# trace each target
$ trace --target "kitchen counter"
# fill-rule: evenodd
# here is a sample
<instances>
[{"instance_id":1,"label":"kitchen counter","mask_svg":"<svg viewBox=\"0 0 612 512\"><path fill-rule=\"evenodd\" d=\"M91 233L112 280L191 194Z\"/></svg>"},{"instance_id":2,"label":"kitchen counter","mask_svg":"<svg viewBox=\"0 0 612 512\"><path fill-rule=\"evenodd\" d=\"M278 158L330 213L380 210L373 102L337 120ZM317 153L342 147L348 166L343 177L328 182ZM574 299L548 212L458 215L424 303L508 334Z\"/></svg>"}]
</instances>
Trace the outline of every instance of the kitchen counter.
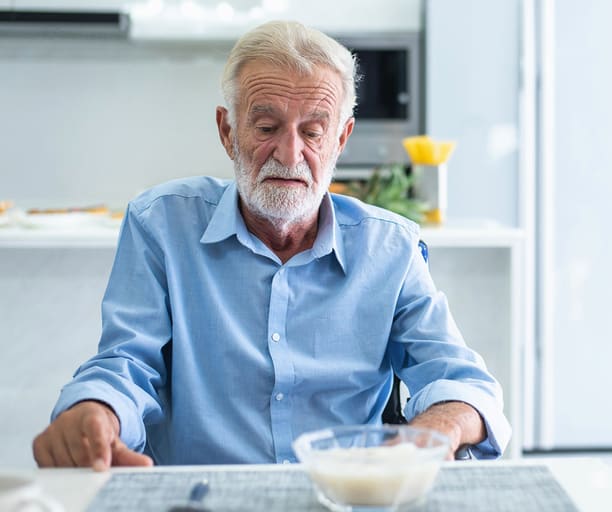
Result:
<instances>
[{"instance_id":1,"label":"kitchen counter","mask_svg":"<svg viewBox=\"0 0 612 512\"><path fill-rule=\"evenodd\" d=\"M101 227L76 229L42 229L15 227L0 228L0 248L64 248L89 247L112 248L117 245L118 229Z\"/></svg>"}]
</instances>

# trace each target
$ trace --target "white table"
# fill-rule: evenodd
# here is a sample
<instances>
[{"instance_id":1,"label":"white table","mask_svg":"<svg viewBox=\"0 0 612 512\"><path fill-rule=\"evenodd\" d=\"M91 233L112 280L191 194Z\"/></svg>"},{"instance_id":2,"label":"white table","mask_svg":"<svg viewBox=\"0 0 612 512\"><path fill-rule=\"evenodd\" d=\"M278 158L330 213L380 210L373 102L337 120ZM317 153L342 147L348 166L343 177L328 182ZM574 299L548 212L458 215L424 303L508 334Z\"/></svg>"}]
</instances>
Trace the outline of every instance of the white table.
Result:
<instances>
[{"instance_id":1,"label":"white table","mask_svg":"<svg viewBox=\"0 0 612 512\"><path fill-rule=\"evenodd\" d=\"M612 508L612 468L599 459L593 458L540 458L532 459L460 462L449 462L444 464L465 465L465 467L476 465L502 465L506 467L513 467L523 465L546 465L582 512L610 512ZM35 470L31 472L45 492L63 504L67 512L83 512L97 492L104 484L113 472L143 471L143 468L114 468L110 472L98 473L85 469L53 469ZM262 465L260 466L205 466L206 471L238 471L242 470L275 471L286 471L288 466L276 465ZM201 466L181 466L179 467L159 467L147 469L153 471L186 471L205 468ZM299 469L299 465L291 465L292 468Z\"/></svg>"}]
</instances>

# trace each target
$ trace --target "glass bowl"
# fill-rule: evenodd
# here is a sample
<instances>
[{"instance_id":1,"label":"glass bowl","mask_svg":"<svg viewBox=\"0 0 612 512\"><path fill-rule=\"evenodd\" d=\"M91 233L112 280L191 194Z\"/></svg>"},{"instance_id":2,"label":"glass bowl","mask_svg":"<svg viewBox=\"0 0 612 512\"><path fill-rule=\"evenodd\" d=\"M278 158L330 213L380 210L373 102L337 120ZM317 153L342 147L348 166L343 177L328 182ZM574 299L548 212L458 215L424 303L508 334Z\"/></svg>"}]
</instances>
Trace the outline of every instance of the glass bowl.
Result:
<instances>
[{"instance_id":1,"label":"glass bowl","mask_svg":"<svg viewBox=\"0 0 612 512\"><path fill-rule=\"evenodd\" d=\"M433 485L441 464L450 451L450 441L446 436L434 430L412 427L408 425L390 425L376 426L361 425L357 426L342 426L304 433L294 441L293 446L297 458L303 465L313 484L318 500L330 510L342 512L393 512L400 506L421 503Z\"/></svg>"}]
</instances>

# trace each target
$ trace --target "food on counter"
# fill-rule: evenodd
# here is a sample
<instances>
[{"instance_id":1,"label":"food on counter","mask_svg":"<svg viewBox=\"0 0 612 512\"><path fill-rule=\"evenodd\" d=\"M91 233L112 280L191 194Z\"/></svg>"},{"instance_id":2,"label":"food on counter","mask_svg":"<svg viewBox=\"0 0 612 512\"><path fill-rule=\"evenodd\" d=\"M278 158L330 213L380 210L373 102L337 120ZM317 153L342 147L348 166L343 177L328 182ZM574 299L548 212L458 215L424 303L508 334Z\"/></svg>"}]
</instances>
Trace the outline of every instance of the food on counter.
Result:
<instances>
[{"instance_id":1,"label":"food on counter","mask_svg":"<svg viewBox=\"0 0 612 512\"><path fill-rule=\"evenodd\" d=\"M111 212L108 207L104 205L94 205L96 206L80 207L61 208L57 208L39 209L35 208L27 210L27 215L54 214L86 213L91 214L102 214L107 215Z\"/></svg>"},{"instance_id":2,"label":"food on counter","mask_svg":"<svg viewBox=\"0 0 612 512\"><path fill-rule=\"evenodd\" d=\"M63 230L74 230L104 228L119 229L124 216L124 211L119 209L112 209L104 204L95 204L86 206L66 207L34 207L26 210L15 207L12 201L0 200L0 227L9 226L40 229Z\"/></svg>"},{"instance_id":3,"label":"food on counter","mask_svg":"<svg viewBox=\"0 0 612 512\"><path fill-rule=\"evenodd\" d=\"M9 225L11 221L10 214L9 210L14 206L12 201L4 200L0 200L0 226L4 227Z\"/></svg>"},{"instance_id":4,"label":"food on counter","mask_svg":"<svg viewBox=\"0 0 612 512\"><path fill-rule=\"evenodd\" d=\"M115 227L121 224L115 219L109 207L103 204L79 207L30 208L18 220L24 227L31 228L37 228L60 229L60 230L105 227Z\"/></svg>"},{"instance_id":5,"label":"food on counter","mask_svg":"<svg viewBox=\"0 0 612 512\"><path fill-rule=\"evenodd\" d=\"M12 201L4 200L0 200L0 214L3 214L13 207L14 205Z\"/></svg>"}]
</instances>

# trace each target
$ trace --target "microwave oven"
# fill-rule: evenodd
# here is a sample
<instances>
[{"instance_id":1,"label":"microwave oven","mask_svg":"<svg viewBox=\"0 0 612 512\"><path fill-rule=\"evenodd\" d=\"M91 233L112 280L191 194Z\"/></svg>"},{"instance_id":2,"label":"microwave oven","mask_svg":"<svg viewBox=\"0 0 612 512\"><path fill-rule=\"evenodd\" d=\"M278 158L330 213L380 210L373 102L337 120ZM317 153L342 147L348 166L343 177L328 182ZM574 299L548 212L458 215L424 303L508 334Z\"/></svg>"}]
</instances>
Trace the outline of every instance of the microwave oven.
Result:
<instances>
[{"instance_id":1,"label":"microwave oven","mask_svg":"<svg viewBox=\"0 0 612 512\"><path fill-rule=\"evenodd\" d=\"M415 32L398 34L368 35L353 37L337 37L337 39L356 55L360 77L357 88L357 105L355 109L355 127L343 152L338 160L336 178L342 178L342 170L372 169L377 166L390 163L401 163L408 164L409 160L402 144L402 138L421 134L421 79L420 34Z\"/></svg>"}]
</instances>

